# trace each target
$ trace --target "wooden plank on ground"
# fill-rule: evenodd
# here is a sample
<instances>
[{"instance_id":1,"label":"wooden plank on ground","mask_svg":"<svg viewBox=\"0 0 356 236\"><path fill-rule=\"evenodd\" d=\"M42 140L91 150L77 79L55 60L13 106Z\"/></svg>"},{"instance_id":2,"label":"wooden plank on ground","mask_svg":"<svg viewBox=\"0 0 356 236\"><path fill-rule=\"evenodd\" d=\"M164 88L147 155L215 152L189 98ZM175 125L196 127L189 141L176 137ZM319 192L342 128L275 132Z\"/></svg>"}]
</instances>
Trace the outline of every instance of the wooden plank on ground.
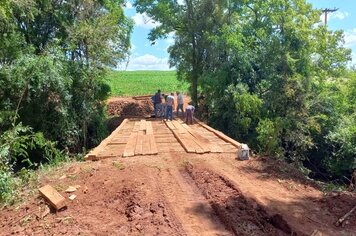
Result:
<instances>
[{"instance_id":1,"label":"wooden plank on ground","mask_svg":"<svg viewBox=\"0 0 356 236\"><path fill-rule=\"evenodd\" d=\"M229 137L220 131L216 130L209 126L197 120L196 120L198 124L199 124L205 128L206 129L212 132L217 136L223 140L230 143L234 146L238 148L242 147L241 146L241 144L235 140Z\"/></svg>"},{"instance_id":2,"label":"wooden plank on ground","mask_svg":"<svg viewBox=\"0 0 356 236\"><path fill-rule=\"evenodd\" d=\"M194 137L190 134L187 133L182 135L186 136L183 138L191 144L188 145L192 145L194 147L195 151L195 152L199 154L207 153L210 151L205 151L202 146L202 144L196 139L191 137Z\"/></svg>"},{"instance_id":3,"label":"wooden plank on ground","mask_svg":"<svg viewBox=\"0 0 356 236\"><path fill-rule=\"evenodd\" d=\"M137 140L138 132L132 131L132 133L131 133L128 141L126 145L123 153L123 157L128 157L133 156L135 155L135 151ZM134 128L134 129L138 130L139 128L139 122L136 122Z\"/></svg>"},{"instance_id":4,"label":"wooden plank on ground","mask_svg":"<svg viewBox=\"0 0 356 236\"><path fill-rule=\"evenodd\" d=\"M40 194L57 210L58 210L66 206L65 199L60 193L51 186L49 185L45 185L39 189Z\"/></svg>"},{"instance_id":5,"label":"wooden plank on ground","mask_svg":"<svg viewBox=\"0 0 356 236\"><path fill-rule=\"evenodd\" d=\"M174 125L173 125L171 121L165 121L165 123L169 129L173 131L174 130L176 129Z\"/></svg>"},{"instance_id":6,"label":"wooden plank on ground","mask_svg":"<svg viewBox=\"0 0 356 236\"><path fill-rule=\"evenodd\" d=\"M142 131L146 130L146 120L141 120L140 123L140 129L138 130Z\"/></svg>"},{"instance_id":7,"label":"wooden plank on ground","mask_svg":"<svg viewBox=\"0 0 356 236\"><path fill-rule=\"evenodd\" d=\"M214 142L210 141L209 139L205 137L199 132L195 130L189 126L185 124L181 125L188 130L188 132L192 134L199 142L200 143L204 145L204 147L208 147L209 151L215 153L222 153L223 151L223 150L219 145ZM206 151L206 149L204 148L202 149Z\"/></svg>"},{"instance_id":8,"label":"wooden plank on ground","mask_svg":"<svg viewBox=\"0 0 356 236\"><path fill-rule=\"evenodd\" d=\"M146 135L144 135L143 138L143 155L149 155L150 153L150 148L149 137Z\"/></svg>"},{"instance_id":9,"label":"wooden plank on ground","mask_svg":"<svg viewBox=\"0 0 356 236\"><path fill-rule=\"evenodd\" d=\"M148 137L150 148L149 154L154 155L158 154L158 151L155 139L153 135L154 134L149 134L151 135L147 135Z\"/></svg>"},{"instance_id":10,"label":"wooden plank on ground","mask_svg":"<svg viewBox=\"0 0 356 236\"><path fill-rule=\"evenodd\" d=\"M182 127L186 129L192 136L194 141L197 143L204 153L207 153L211 151L210 148L210 144L209 140L206 139L197 132L192 129L192 128L185 124L182 124Z\"/></svg>"},{"instance_id":11,"label":"wooden plank on ground","mask_svg":"<svg viewBox=\"0 0 356 236\"><path fill-rule=\"evenodd\" d=\"M171 129L174 135L186 151L186 152L193 153L197 153L201 154L205 152L203 150L199 145L199 144L194 141L194 137L190 134L189 133L178 121L174 120L175 121L167 122L165 123L169 123L173 124L174 128L175 129Z\"/></svg>"},{"instance_id":12,"label":"wooden plank on ground","mask_svg":"<svg viewBox=\"0 0 356 236\"><path fill-rule=\"evenodd\" d=\"M172 130L172 131L174 135L185 150L186 152L191 153L195 153L195 148L190 145L190 143L186 142L183 136L182 135L184 134L181 134L177 131L179 130Z\"/></svg>"},{"instance_id":13,"label":"wooden plank on ground","mask_svg":"<svg viewBox=\"0 0 356 236\"><path fill-rule=\"evenodd\" d=\"M146 100L152 97L152 95L144 95L140 96L136 96L132 97L133 99L138 100Z\"/></svg>"},{"instance_id":14,"label":"wooden plank on ground","mask_svg":"<svg viewBox=\"0 0 356 236\"><path fill-rule=\"evenodd\" d=\"M168 137L157 137L159 138L155 137L156 144L157 143L173 143L177 141L177 140L174 136L170 137L172 136Z\"/></svg>"},{"instance_id":15,"label":"wooden plank on ground","mask_svg":"<svg viewBox=\"0 0 356 236\"><path fill-rule=\"evenodd\" d=\"M138 132L140 129L140 122L136 121L134 126L132 132Z\"/></svg>"},{"instance_id":16,"label":"wooden plank on ground","mask_svg":"<svg viewBox=\"0 0 356 236\"><path fill-rule=\"evenodd\" d=\"M85 156L85 159L88 160L97 160L97 155L104 147L108 145L108 144L118 133L124 127L128 121L128 119L124 119L122 123L106 138L94 149Z\"/></svg>"},{"instance_id":17,"label":"wooden plank on ground","mask_svg":"<svg viewBox=\"0 0 356 236\"><path fill-rule=\"evenodd\" d=\"M149 144L150 148L149 150L149 154L153 155L158 154L158 152L156 143L155 138L153 132L152 123L153 122L150 121L146 122L146 134L148 137Z\"/></svg>"},{"instance_id":18,"label":"wooden plank on ground","mask_svg":"<svg viewBox=\"0 0 356 236\"><path fill-rule=\"evenodd\" d=\"M185 133L187 132L185 128L183 127L181 123L180 124L177 120L173 120L172 123L179 132L180 133Z\"/></svg>"},{"instance_id":19,"label":"wooden plank on ground","mask_svg":"<svg viewBox=\"0 0 356 236\"><path fill-rule=\"evenodd\" d=\"M146 122L146 134L149 135L153 135L153 132L152 123L153 122L150 121Z\"/></svg>"},{"instance_id":20,"label":"wooden plank on ground","mask_svg":"<svg viewBox=\"0 0 356 236\"><path fill-rule=\"evenodd\" d=\"M144 131L142 130L140 130L137 135L137 140L135 148L135 155L142 155L143 153L143 147L144 135Z\"/></svg>"}]
</instances>

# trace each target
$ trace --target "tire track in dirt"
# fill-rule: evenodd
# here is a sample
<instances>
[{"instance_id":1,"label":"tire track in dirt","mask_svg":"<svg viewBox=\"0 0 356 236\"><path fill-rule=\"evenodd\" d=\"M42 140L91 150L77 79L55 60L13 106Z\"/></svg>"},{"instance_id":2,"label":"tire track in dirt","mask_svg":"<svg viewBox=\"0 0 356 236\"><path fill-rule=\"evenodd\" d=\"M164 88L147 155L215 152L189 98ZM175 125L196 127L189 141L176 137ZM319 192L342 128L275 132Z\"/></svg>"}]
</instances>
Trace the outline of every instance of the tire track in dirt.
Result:
<instances>
[{"instance_id":1,"label":"tire track in dirt","mask_svg":"<svg viewBox=\"0 0 356 236\"><path fill-rule=\"evenodd\" d=\"M239 190L234 187L230 181L210 170L199 168L194 168L192 164L188 164L183 172L187 172L208 201L221 221L230 230L236 235L296 235L284 219L279 215L275 215L271 217L256 203L246 198Z\"/></svg>"},{"instance_id":2,"label":"tire track in dirt","mask_svg":"<svg viewBox=\"0 0 356 236\"><path fill-rule=\"evenodd\" d=\"M168 168L161 170L156 177L160 191L164 196L166 201L170 206L175 216L182 226L187 235L197 236L200 235L219 235L223 236L232 235L229 231L226 230L224 226L219 220L209 203L191 180L187 173L185 175L181 173L175 163L172 163L168 160L170 164ZM172 160L171 155L169 160Z\"/></svg>"},{"instance_id":3,"label":"tire track in dirt","mask_svg":"<svg viewBox=\"0 0 356 236\"><path fill-rule=\"evenodd\" d=\"M219 175L224 179L228 179L232 186L242 192L243 195L252 201L256 202L271 218L275 215L280 215L287 222L297 235L309 235L316 231L326 235L340 235L355 236L353 229L335 227L334 223L337 219L337 215L333 216L332 212L322 204L324 197L323 193L311 186L303 182L303 180L293 178L291 173L286 174L287 177L279 177L275 170L272 170L270 175L264 168L270 164L255 160L241 162L236 160L234 155L210 155L206 158L199 157L190 159L192 164L196 167L204 168ZM284 166L274 166L272 167L283 170Z\"/></svg>"}]
</instances>

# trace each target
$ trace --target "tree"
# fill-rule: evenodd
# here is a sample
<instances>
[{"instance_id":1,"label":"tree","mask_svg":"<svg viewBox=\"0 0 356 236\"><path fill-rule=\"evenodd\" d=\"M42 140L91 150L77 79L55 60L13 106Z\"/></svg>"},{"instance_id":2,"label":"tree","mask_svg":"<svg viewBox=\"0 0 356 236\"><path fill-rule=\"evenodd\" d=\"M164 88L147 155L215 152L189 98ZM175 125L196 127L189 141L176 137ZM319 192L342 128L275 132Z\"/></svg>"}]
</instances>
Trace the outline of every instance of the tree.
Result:
<instances>
[{"instance_id":1,"label":"tree","mask_svg":"<svg viewBox=\"0 0 356 236\"><path fill-rule=\"evenodd\" d=\"M211 0L207 1L191 0L187 0L182 3L178 1L173 1L165 0L161 1L147 0L138 0L134 2L138 12L145 13L155 21L161 23L149 33L149 38L154 44L157 39L167 37L170 33L174 33L175 42L168 50L170 54L170 66L176 67L178 78L188 80L191 84L191 94L193 102L198 106L198 91L199 79L203 73L204 67L204 62L211 56L207 49L209 41L209 36L214 30L217 19L215 16L220 16L217 11L222 11L224 5L226 5L226 1L222 0ZM205 14L208 12L213 12L213 14Z\"/></svg>"},{"instance_id":2,"label":"tree","mask_svg":"<svg viewBox=\"0 0 356 236\"><path fill-rule=\"evenodd\" d=\"M130 33L132 29L132 22L124 16L121 0L78 0L61 1L51 0L9 0L1 3L0 8L1 40L0 49L0 110L3 118L0 126L0 130L5 130L10 126L9 114L16 115L17 122L21 122L32 127L35 132L43 132L46 138L59 141L59 146L68 148L74 151L81 151L83 147L94 145L104 134L97 124L97 119L105 119L104 104L100 102L108 96L109 88L103 82L105 71L108 66L114 66L128 55ZM93 134L88 140L88 131Z\"/></svg>"},{"instance_id":3,"label":"tree","mask_svg":"<svg viewBox=\"0 0 356 236\"><path fill-rule=\"evenodd\" d=\"M329 157L333 151L339 157L343 154L350 156L340 145L340 140L347 139L349 144L353 143L353 132L335 132L329 125L335 126L338 119L341 123L340 130L344 130L352 116L348 113L345 117L331 116L327 127L323 129L323 120L318 118L326 115L325 111L315 108L318 92L325 89L330 97L333 91L322 85L331 78L344 75L350 56L350 50L343 47L343 31L329 31L320 21L320 11L315 9L304 0L214 0L203 1L195 0L188 0L180 4L176 1L137 0L136 5L139 12L148 14L153 20L160 22L160 25L152 30L149 37L153 41L174 31L175 42L169 49L171 65L176 67L179 76L191 82L193 101L197 102L199 90L204 105L203 114L212 125L243 142L248 142L250 146L270 155L281 157L300 164L311 157L315 150L323 149L324 145L332 145L335 150L325 149ZM324 110L337 109L337 103L325 104ZM350 158L339 158L343 164L350 164ZM335 161L335 155L331 160Z\"/></svg>"}]
</instances>

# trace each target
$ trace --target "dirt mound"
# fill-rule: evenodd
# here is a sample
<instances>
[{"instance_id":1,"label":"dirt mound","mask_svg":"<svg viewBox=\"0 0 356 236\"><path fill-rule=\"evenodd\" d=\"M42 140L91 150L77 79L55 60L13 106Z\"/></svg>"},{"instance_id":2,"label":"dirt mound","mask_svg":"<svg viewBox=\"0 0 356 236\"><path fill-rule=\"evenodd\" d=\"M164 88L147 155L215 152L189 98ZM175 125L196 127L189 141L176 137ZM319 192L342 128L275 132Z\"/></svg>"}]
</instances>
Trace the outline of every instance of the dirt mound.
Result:
<instances>
[{"instance_id":1,"label":"dirt mound","mask_svg":"<svg viewBox=\"0 0 356 236\"><path fill-rule=\"evenodd\" d=\"M209 201L211 205L221 221L236 235L294 235L290 227L280 214L269 217L265 211L256 203L253 201L246 199L239 190L234 187L229 181L215 173L207 170L194 168L192 165L188 165L186 169L198 187Z\"/></svg>"},{"instance_id":2,"label":"dirt mound","mask_svg":"<svg viewBox=\"0 0 356 236\"><path fill-rule=\"evenodd\" d=\"M139 100L136 100L130 97L115 97L117 98L113 98L109 99L107 103L108 113L109 116L135 117L149 117L154 113L153 104L150 98L143 99Z\"/></svg>"}]
</instances>

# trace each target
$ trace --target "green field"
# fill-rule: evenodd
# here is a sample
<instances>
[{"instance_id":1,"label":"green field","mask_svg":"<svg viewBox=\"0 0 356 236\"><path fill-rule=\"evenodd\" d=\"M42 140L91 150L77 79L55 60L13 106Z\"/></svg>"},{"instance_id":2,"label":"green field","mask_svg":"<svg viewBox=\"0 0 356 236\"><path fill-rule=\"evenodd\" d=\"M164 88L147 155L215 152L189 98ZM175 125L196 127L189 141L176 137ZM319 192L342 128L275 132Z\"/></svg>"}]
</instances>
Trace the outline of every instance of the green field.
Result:
<instances>
[{"instance_id":1,"label":"green field","mask_svg":"<svg viewBox=\"0 0 356 236\"><path fill-rule=\"evenodd\" d=\"M111 88L111 96L131 96L153 94L159 89L163 92L171 92L180 91L186 93L188 88L188 84L177 80L175 71L112 71L108 73L107 82Z\"/></svg>"}]
</instances>

